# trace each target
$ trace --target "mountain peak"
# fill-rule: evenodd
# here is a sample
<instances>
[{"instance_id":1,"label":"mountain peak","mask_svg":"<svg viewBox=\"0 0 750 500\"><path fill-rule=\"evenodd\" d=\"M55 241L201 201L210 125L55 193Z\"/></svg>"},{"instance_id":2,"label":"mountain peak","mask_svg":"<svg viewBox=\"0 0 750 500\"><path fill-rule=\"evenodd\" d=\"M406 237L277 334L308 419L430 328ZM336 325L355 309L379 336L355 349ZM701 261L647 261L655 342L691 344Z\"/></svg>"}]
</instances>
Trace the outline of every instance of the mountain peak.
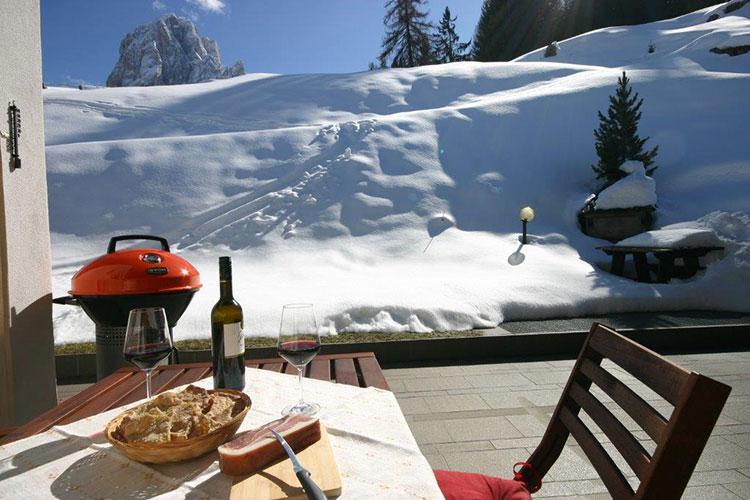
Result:
<instances>
[{"instance_id":1,"label":"mountain peak","mask_svg":"<svg viewBox=\"0 0 750 500\"><path fill-rule=\"evenodd\" d=\"M228 78L244 74L244 65L240 60L230 67L223 67L218 45L215 40L200 36L194 23L188 19L171 13L164 15L152 22L139 26L124 36L119 49L119 59L109 76L106 83L108 87L168 85L200 82L220 78Z\"/></svg>"}]
</instances>

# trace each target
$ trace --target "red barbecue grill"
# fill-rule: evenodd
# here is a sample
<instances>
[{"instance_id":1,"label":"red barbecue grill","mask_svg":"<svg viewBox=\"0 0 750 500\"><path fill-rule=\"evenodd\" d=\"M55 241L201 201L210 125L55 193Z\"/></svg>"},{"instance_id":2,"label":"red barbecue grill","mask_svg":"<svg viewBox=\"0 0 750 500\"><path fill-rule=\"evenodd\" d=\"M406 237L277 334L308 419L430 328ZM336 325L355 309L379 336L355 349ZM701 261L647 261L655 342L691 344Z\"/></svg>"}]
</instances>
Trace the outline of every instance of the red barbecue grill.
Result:
<instances>
[{"instance_id":1,"label":"red barbecue grill","mask_svg":"<svg viewBox=\"0 0 750 500\"><path fill-rule=\"evenodd\" d=\"M111 238L106 254L85 265L73 276L69 296L54 298L54 303L80 306L95 323L97 359L97 378L101 379L126 364L122 352L129 311L134 308L149 307L161 307L165 309L171 331L188 306L193 296L201 286L199 273L187 260L170 252L169 244L165 238L148 235L124 235ZM116 251L117 242L126 240L151 240L160 242L161 249L145 248L132 248Z\"/></svg>"}]
</instances>

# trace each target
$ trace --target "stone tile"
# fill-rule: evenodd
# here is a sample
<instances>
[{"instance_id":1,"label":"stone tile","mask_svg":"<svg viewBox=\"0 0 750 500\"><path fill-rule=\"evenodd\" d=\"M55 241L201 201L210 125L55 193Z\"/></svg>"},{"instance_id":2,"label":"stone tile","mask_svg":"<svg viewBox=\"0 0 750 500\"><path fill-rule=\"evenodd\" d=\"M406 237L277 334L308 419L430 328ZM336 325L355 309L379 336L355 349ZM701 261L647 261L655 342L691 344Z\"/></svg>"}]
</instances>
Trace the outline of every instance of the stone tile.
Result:
<instances>
[{"instance_id":1,"label":"stone tile","mask_svg":"<svg viewBox=\"0 0 750 500\"><path fill-rule=\"evenodd\" d=\"M423 378L417 378L407 379L403 380L406 391L427 391L453 389L470 386L470 384L467 380L467 377L460 376L452 377L437 377Z\"/></svg>"},{"instance_id":2,"label":"stone tile","mask_svg":"<svg viewBox=\"0 0 750 500\"><path fill-rule=\"evenodd\" d=\"M710 486L694 486L686 488L682 498L684 500L704 500L708 499L715 500L734 500L743 498L718 485L712 485Z\"/></svg>"},{"instance_id":3,"label":"stone tile","mask_svg":"<svg viewBox=\"0 0 750 500\"><path fill-rule=\"evenodd\" d=\"M518 371L517 365L510 363L503 364L490 364L464 365L459 367L463 375L472 375L493 374Z\"/></svg>"},{"instance_id":4,"label":"stone tile","mask_svg":"<svg viewBox=\"0 0 750 500\"><path fill-rule=\"evenodd\" d=\"M481 451L498 449L489 441L468 441L464 442L448 443L434 445L437 450L440 454L456 453L474 451Z\"/></svg>"},{"instance_id":5,"label":"stone tile","mask_svg":"<svg viewBox=\"0 0 750 500\"><path fill-rule=\"evenodd\" d=\"M730 399L726 404L718 421L723 425L722 420L732 419L736 423L750 424L750 401L744 400L746 398L742 398L738 399Z\"/></svg>"},{"instance_id":6,"label":"stone tile","mask_svg":"<svg viewBox=\"0 0 750 500\"><path fill-rule=\"evenodd\" d=\"M540 438L536 437L524 437L520 438L494 439L491 442L493 446L497 449L520 448L520 447L529 448L535 448L540 442Z\"/></svg>"},{"instance_id":7,"label":"stone tile","mask_svg":"<svg viewBox=\"0 0 750 500\"><path fill-rule=\"evenodd\" d=\"M504 386L495 388L491 387L470 387L458 389L451 389L447 391L450 394L486 394L491 392L495 392L503 394L509 393L522 392L534 390L555 390L562 391L562 387L554 384L535 385L528 381L527 385L513 386Z\"/></svg>"},{"instance_id":8,"label":"stone tile","mask_svg":"<svg viewBox=\"0 0 750 500\"><path fill-rule=\"evenodd\" d=\"M445 421L421 421L417 422L409 422L409 426L416 440L419 445L426 444L451 442L453 441L449 434Z\"/></svg>"},{"instance_id":9,"label":"stone tile","mask_svg":"<svg viewBox=\"0 0 750 500\"><path fill-rule=\"evenodd\" d=\"M436 454L438 455L432 454L424 454L425 457L430 465L431 469L447 469L448 465L445 459L442 455Z\"/></svg>"},{"instance_id":10,"label":"stone tile","mask_svg":"<svg viewBox=\"0 0 750 500\"><path fill-rule=\"evenodd\" d=\"M518 392L502 391L504 392L491 392L481 395L481 397L485 403L491 408L495 409L504 408L522 408L528 405L528 401L524 399L522 393Z\"/></svg>"},{"instance_id":11,"label":"stone tile","mask_svg":"<svg viewBox=\"0 0 750 500\"><path fill-rule=\"evenodd\" d=\"M724 435L723 438L728 441L738 445L746 449L746 450L750 450L750 434L745 433L743 434L732 434ZM750 452L747 453L750 455Z\"/></svg>"},{"instance_id":12,"label":"stone tile","mask_svg":"<svg viewBox=\"0 0 750 500\"><path fill-rule=\"evenodd\" d=\"M611 496L607 493L589 494L585 495L579 494L564 496L550 496L540 495L541 491L538 493L534 494L535 499L537 497L545 498L545 500L611 500Z\"/></svg>"},{"instance_id":13,"label":"stone tile","mask_svg":"<svg viewBox=\"0 0 750 500\"><path fill-rule=\"evenodd\" d=\"M749 480L745 475L735 470L714 470L710 471L698 471L694 472L688 484L690 486L698 486L718 484L723 485L723 484L732 483L745 482Z\"/></svg>"},{"instance_id":14,"label":"stone tile","mask_svg":"<svg viewBox=\"0 0 750 500\"><path fill-rule=\"evenodd\" d=\"M595 499L605 494L605 498L610 498L607 494L606 486L599 480L583 480L581 481L545 481L539 491L534 494L534 498L560 497L577 498L588 498L589 495L598 495Z\"/></svg>"},{"instance_id":15,"label":"stone tile","mask_svg":"<svg viewBox=\"0 0 750 500\"><path fill-rule=\"evenodd\" d=\"M750 464L750 452L739 446L726 440L720 436L712 436L709 440L696 467L696 471L703 471L733 469L744 467Z\"/></svg>"},{"instance_id":16,"label":"stone tile","mask_svg":"<svg viewBox=\"0 0 750 500\"><path fill-rule=\"evenodd\" d=\"M432 455L439 454L440 454L438 450L438 445L434 444L419 444L419 448L423 455L434 454Z\"/></svg>"},{"instance_id":17,"label":"stone tile","mask_svg":"<svg viewBox=\"0 0 750 500\"><path fill-rule=\"evenodd\" d=\"M560 456L547 473L547 477L554 481L564 481L581 480L598 479L599 475L580 449L568 446L566 446L563 450ZM580 492L583 493L596 493L596 490L591 492Z\"/></svg>"},{"instance_id":18,"label":"stone tile","mask_svg":"<svg viewBox=\"0 0 750 500\"><path fill-rule=\"evenodd\" d=\"M490 407L479 394L467 394L465 395L455 395L437 396L425 398L426 404L429 411L434 412L469 411L476 410L489 409Z\"/></svg>"},{"instance_id":19,"label":"stone tile","mask_svg":"<svg viewBox=\"0 0 750 500\"><path fill-rule=\"evenodd\" d=\"M435 390L431 391L430 390L426 391L408 391L395 394L397 398L406 397L406 398L421 397L431 397L443 395L447 395L448 394L446 390Z\"/></svg>"},{"instance_id":20,"label":"stone tile","mask_svg":"<svg viewBox=\"0 0 750 500\"><path fill-rule=\"evenodd\" d=\"M543 384L566 383L569 378L571 371L569 370L556 370L551 368L544 371L524 371L523 375L534 383L537 384Z\"/></svg>"},{"instance_id":21,"label":"stone tile","mask_svg":"<svg viewBox=\"0 0 750 500\"><path fill-rule=\"evenodd\" d=\"M443 455L447 463L450 470L480 473L495 476L508 478L512 477L512 469L514 464L528 457L525 449L506 449L504 450L492 450L456 453L447 453Z\"/></svg>"},{"instance_id":22,"label":"stone tile","mask_svg":"<svg viewBox=\"0 0 750 500\"><path fill-rule=\"evenodd\" d=\"M466 375L465 378L470 387L485 388L528 385L532 385L535 383L523 375L515 372L510 372L506 374L469 375ZM457 387L451 387L451 389L455 389Z\"/></svg>"},{"instance_id":23,"label":"stone tile","mask_svg":"<svg viewBox=\"0 0 750 500\"><path fill-rule=\"evenodd\" d=\"M406 392L405 386L403 380L386 377L386 380L390 388L393 393Z\"/></svg>"},{"instance_id":24,"label":"stone tile","mask_svg":"<svg viewBox=\"0 0 750 500\"><path fill-rule=\"evenodd\" d=\"M727 483L722 486L740 497L747 500L750 499L750 481L744 481L746 482L732 483Z\"/></svg>"},{"instance_id":25,"label":"stone tile","mask_svg":"<svg viewBox=\"0 0 750 500\"><path fill-rule=\"evenodd\" d=\"M418 367L414 368L392 368L383 370L384 376L388 379L392 377L393 379L402 378L420 378L439 377L441 374L442 367Z\"/></svg>"},{"instance_id":26,"label":"stone tile","mask_svg":"<svg viewBox=\"0 0 750 500\"><path fill-rule=\"evenodd\" d=\"M508 421L508 417L502 416L492 417L469 418L446 421L449 433L453 441L470 441L500 439L522 437L522 435L515 426Z\"/></svg>"},{"instance_id":27,"label":"stone tile","mask_svg":"<svg viewBox=\"0 0 750 500\"><path fill-rule=\"evenodd\" d=\"M539 417L532 415L514 415L506 417L521 434L526 437L541 437L545 431L547 427L549 419L542 421Z\"/></svg>"},{"instance_id":28,"label":"stone tile","mask_svg":"<svg viewBox=\"0 0 750 500\"><path fill-rule=\"evenodd\" d=\"M712 433L713 436L724 435L737 434L750 433L750 425L746 424L738 424L734 425L717 425L714 429Z\"/></svg>"},{"instance_id":29,"label":"stone tile","mask_svg":"<svg viewBox=\"0 0 750 500\"><path fill-rule=\"evenodd\" d=\"M399 397L398 400L399 405L404 415L408 415L430 413L430 410L424 397Z\"/></svg>"}]
</instances>

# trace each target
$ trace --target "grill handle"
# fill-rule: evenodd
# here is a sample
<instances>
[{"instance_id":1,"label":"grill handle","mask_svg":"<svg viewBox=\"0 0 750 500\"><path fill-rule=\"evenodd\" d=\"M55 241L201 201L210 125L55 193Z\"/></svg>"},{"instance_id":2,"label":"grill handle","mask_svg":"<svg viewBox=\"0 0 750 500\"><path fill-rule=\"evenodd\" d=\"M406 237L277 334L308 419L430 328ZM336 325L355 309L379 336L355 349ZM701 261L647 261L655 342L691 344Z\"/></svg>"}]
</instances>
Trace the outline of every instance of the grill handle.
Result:
<instances>
[{"instance_id":1,"label":"grill handle","mask_svg":"<svg viewBox=\"0 0 750 500\"><path fill-rule=\"evenodd\" d=\"M127 240L149 240L158 241L161 245L163 251L170 252L170 248L167 239L162 237L150 235L123 235L119 236L113 237L110 240L107 251L108 254L116 252L116 246L117 242Z\"/></svg>"},{"instance_id":2,"label":"grill handle","mask_svg":"<svg viewBox=\"0 0 750 500\"><path fill-rule=\"evenodd\" d=\"M62 296L64 297L60 297L52 299L52 303L64 305L80 306L80 304L78 300L78 298L71 296Z\"/></svg>"}]
</instances>

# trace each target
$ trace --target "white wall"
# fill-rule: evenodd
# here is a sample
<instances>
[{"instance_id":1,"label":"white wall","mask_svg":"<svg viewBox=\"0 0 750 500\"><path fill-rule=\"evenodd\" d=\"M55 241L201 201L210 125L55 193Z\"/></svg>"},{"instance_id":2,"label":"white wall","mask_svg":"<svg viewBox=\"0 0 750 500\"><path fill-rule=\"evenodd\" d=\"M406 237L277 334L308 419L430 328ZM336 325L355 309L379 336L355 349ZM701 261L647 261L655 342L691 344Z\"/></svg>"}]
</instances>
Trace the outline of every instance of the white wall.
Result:
<instances>
[{"instance_id":1,"label":"white wall","mask_svg":"<svg viewBox=\"0 0 750 500\"><path fill-rule=\"evenodd\" d=\"M6 140L0 140L0 252L0 378L0 426L20 424L56 404L54 349L51 315L51 267L44 144L39 0L2 0L3 14L0 19L0 130L8 134L7 106L11 100L21 109L22 127L19 149L22 169L11 171Z\"/></svg>"}]
</instances>

